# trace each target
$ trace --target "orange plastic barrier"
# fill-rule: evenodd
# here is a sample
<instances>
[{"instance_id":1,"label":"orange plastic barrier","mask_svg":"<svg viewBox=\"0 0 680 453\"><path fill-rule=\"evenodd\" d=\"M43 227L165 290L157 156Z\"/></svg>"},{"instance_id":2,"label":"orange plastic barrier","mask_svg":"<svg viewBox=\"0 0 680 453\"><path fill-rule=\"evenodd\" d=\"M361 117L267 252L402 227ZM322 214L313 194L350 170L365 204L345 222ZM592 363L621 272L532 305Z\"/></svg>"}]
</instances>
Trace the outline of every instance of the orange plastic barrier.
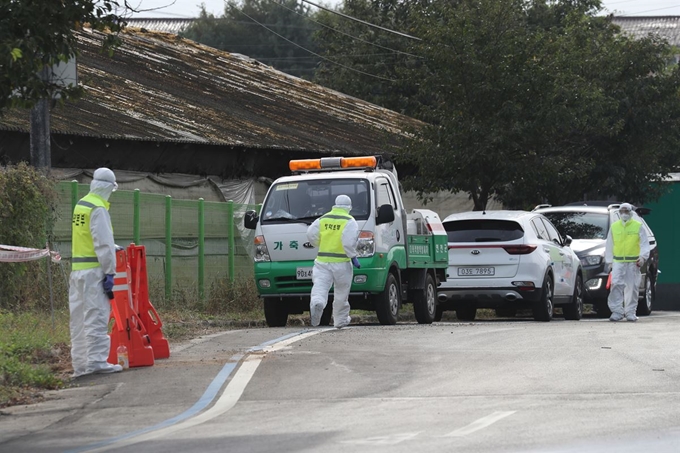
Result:
<instances>
[{"instance_id":1,"label":"orange plastic barrier","mask_svg":"<svg viewBox=\"0 0 680 453\"><path fill-rule=\"evenodd\" d=\"M149 299L148 282L148 277L146 263L145 247L133 244L129 244L127 254L129 261L133 283L131 287L135 310L144 325L149 336L154 353L154 358L159 359L168 358L170 353L168 340L164 336L162 330L162 322L158 314Z\"/></svg>"},{"instance_id":2,"label":"orange plastic barrier","mask_svg":"<svg viewBox=\"0 0 680 453\"><path fill-rule=\"evenodd\" d=\"M113 291L114 297L111 301L112 309L109 321L109 326L113 322L112 330L109 334L111 338L111 344L108 363L118 363L117 350L119 345L125 345L128 352L130 367L150 366L154 364L154 351L150 344L150 338L142 322L134 309L131 287L131 270L127 260L125 249L121 249L116 252L117 264Z\"/></svg>"}]
</instances>

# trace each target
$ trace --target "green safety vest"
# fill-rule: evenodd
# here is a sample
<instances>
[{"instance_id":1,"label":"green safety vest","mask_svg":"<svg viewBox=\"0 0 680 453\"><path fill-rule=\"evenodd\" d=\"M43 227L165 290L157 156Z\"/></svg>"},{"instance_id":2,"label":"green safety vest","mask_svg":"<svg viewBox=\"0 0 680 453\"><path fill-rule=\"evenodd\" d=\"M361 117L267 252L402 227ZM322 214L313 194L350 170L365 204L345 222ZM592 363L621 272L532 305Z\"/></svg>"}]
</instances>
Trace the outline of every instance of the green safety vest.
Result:
<instances>
[{"instance_id":1,"label":"green safety vest","mask_svg":"<svg viewBox=\"0 0 680 453\"><path fill-rule=\"evenodd\" d=\"M73 213L72 224L72 270L82 270L95 268L100 266L96 253L90 229L90 218L92 210L96 207L103 207L108 211L110 204L98 195L91 193L84 197L77 203Z\"/></svg>"},{"instance_id":2,"label":"green safety vest","mask_svg":"<svg viewBox=\"0 0 680 453\"><path fill-rule=\"evenodd\" d=\"M613 261L618 262L634 262L638 259L640 252L639 232L641 227L641 222L631 219L625 225L620 220L613 223L611 228L613 243Z\"/></svg>"},{"instance_id":3,"label":"green safety vest","mask_svg":"<svg viewBox=\"0 0 680 453\"><path fill-rule=\"evenodd\" d=\"M320 240L319 251L317 257L317 261L330 263L339 262L346 262L350 261L345 252L342 243L342 234L348 222L353 219L345 210L338 208L333 208L331 211L320 218Z\"/></svg>"}]
</instances>

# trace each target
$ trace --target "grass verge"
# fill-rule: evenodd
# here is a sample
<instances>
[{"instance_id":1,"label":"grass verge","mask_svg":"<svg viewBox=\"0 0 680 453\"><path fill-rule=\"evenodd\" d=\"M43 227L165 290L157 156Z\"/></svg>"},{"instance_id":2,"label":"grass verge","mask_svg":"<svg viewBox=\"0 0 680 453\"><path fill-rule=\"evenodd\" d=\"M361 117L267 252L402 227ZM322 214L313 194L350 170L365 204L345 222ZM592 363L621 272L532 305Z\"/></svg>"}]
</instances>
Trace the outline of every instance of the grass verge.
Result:
<instances>
[{"instance_id":1,"label":"grass verge","mask_svg":"<svg viewBox=\"0 0 680 453\"><path fill-rule=\"evenodd\" d=\"M68 313L55 312L53 325L50 313L27 312L18 314L1 310L0 315L0 407L30 402L40 398L40 391L46 389L57 389L63 387L70 370L70 339L68 327Z\"/></svg>"}]
</instances>

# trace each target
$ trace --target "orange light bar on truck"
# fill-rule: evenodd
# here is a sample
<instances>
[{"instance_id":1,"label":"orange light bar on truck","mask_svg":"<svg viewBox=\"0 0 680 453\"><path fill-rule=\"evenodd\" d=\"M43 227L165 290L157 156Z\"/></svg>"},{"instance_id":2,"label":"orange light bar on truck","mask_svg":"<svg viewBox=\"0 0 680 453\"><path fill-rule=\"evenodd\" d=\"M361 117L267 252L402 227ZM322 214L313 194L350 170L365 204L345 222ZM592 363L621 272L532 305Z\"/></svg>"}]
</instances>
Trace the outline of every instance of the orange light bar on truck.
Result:
<instances>
[{"instance_id":1,"label":"orange light bar on truck","mask_svg":"<svg viewBox=\"0 0 680 453\"><path fill-rule=\"evenodd\" d=\"M304 159L300 160L291 160L289 163L289 167L291 171L312 170L321 169L321 159Z\"/></svg>"},{"instance_id":2,"label":"orange light bar on truck","mask_svg":"<svg viewBox=\"0 0 680 453\"><path fill-rule=\"evenodd\" d=\"M316 159L291 160L289 164L290 171L317 170L339 168L371 168L375 169L377 166L377 159L373 156L364 156L362 157L354 157L350 158L338 157L331 157Z\"/></svg>"},{"instance_id":3,"label":"orange light bar on truck","mask_svg":"<svg viewBox=\"0 0 680 453\"><path fill-rule=\"evenodd\" d=\"M341 168L347 168L362 167L376 168L377 162L375 156L363 156L365 157L341 158Z\"/></svg>"}]
</instances>

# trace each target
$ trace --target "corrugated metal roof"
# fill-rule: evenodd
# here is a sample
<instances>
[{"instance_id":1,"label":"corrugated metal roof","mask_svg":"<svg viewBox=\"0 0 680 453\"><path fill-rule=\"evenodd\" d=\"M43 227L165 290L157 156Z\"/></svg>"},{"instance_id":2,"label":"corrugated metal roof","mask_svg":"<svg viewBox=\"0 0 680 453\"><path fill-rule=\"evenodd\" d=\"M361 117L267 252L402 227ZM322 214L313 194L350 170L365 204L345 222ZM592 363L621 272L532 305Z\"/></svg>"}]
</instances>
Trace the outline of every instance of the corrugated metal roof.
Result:
<instances>
[{"instance_id":1,"label":"corrugated metal roof","mask_svg":"<svg viewBox=\"0 0 680 453\"><path fill-rule=\"evenodd\" d=\"M249 58L217 50L170 34L129 29L122 34L123 44L111 58L101 52L101 33L86 30L78 34L79 49L78 76L87 93L84 99L55 108L51 115L52 131L58 133L120 139L200 143L264 149L281 149L353 154L383 152L387 145L397 145L399 136L409 127L419 127L421 123L403 115L283 73ZM30 124L28 111L10 110L0 120L0 129L29 132Z\"/></svg>"},{"instance_id":2,"label":"corrugated metal roof","mask_svg":"<svg viewBox=\"0 0 680 453\"><path fill-rule=\"evenodd\" d=\"M651 33L665 38L671 45L680 46L680 16L642 16L638 17L628 16L615 16L611 18L613 23L620 26L623 32L635 38L642 38L647 36Z\"/></svg>"}]
</instances>

